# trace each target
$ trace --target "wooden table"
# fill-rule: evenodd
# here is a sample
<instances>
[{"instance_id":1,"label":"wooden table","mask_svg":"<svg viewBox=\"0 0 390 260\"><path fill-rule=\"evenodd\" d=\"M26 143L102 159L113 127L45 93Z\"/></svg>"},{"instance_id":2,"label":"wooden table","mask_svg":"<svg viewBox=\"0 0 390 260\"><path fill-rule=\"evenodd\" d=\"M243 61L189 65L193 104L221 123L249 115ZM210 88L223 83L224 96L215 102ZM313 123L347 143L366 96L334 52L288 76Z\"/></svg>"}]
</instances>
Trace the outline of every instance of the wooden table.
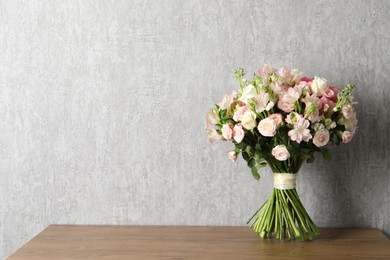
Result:
<instances>
[{"instance_id":1,"label":"wooden table","mask_svg":"<svg viewBox=\"0 0 390 260\"><path fill-rule=\"evenodd\" d=\"M321 233L320 237L310 242L304 242L300 240L290 241L262 240L256 237L253 231L246 227L186 227L164 226L87 226L65 225L51 225L34 238L9 258L13 260L20 259L167 259L294 259L350 259L354 258L367 259L390 259L390 240L379 231L375 229L354 229L334 228L320 229Z\"/></svg>"}]
</instances>

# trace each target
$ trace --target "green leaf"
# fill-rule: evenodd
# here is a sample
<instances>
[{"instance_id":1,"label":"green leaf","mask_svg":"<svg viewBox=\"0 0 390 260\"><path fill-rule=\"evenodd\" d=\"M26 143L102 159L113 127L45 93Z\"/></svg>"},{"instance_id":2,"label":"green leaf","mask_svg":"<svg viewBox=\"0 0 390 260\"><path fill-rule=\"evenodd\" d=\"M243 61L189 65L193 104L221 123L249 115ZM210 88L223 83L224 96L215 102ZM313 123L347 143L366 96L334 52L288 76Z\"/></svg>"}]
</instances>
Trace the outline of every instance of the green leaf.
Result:
<instances>
[{"instance_id":1,"label":"green leaf","mask_svg":"<svg viewBox=\"0 0 390 260\"><path fill-rule=\"evenodd\" d=\"M325 160L330 160L332 159L332 155L329 149L325 148L321 149L321 151L322 155Z\"/></svg>"},{"instance_id":2,"label":"green leaf","mask_svg":"<svg viewBox=\"0 0 390 260\"><path fill-rule=\"evenodd\" d=\"M266 162L262 162L258 164L257 168L259 169L267 166L269 164Z\"/></svg>"},{"instance_id":3,"label":"green leaf","mask_svg":"<svg viewBox=\"0 0 390 260\"><path fill-rule=\"evenodd\" d=\"M259 151L255 151L253 158L258 162L260 162L262 160L263 156L261 152Z\"/></svg>"},{"instance_id":4,"label":"green leaf","mask_svg":"<svg viewBox=\"0 0 390 260\"><path fill-rule=\"evenodd\" d=\"M306 161L308 163L313 163L315 159L315 157L311 154L310 154Z\"/></svg>"},{"instance_id":5,"label":"green leaf","mask_svg":"<svg viewBox=\"0 0 390 260\"><path fill-rule=\"evenodd\" d=\"M247 152L243 151L242 154L243 159L247 161L249 160L249 156Z\"/></svg>"},{"instance_id":6,"label":"green leaf","mask_svg":"<svg viewBox=\"0 0 390 260\"><path fill-rule=\"evenodd\" d=\"M259 176L258 169L256 167L252 167L254 168L251 168L251 170L253 177L257 180L261 179L260 178L260 174Z\"/></svg>"},{"instance_id":7,"label":"green leaf","mask_svg":"<svg viewBox=\"0 0 390 260\"><path fill-rule=\"evenodd\" d=\"M244 142L240 142L242 143L236 144L236 147L242 150L244 150L246 148L247 144Z\"/></svg>"},{"instance_id":8,"label":"green leaf","mask_svg":"<svg viewBox=\"0 0 390 260\"><path fill-rule=\"evenodd\" d=\"M256 143L255 148L256 150L260 150L261 152L262 148L261 150L261 145L258 143Z\"/></svg>"},{"instance_id":9,"label":"green leaf","mask_svg":"<svg viewBox=\"0 0 390 260\"><path fill-rule=\"evenodd\" d=\"M248 162L248 167L252 168L256 166L256 161L253 157L249 159Z\"/></svg>"}]
</instances>

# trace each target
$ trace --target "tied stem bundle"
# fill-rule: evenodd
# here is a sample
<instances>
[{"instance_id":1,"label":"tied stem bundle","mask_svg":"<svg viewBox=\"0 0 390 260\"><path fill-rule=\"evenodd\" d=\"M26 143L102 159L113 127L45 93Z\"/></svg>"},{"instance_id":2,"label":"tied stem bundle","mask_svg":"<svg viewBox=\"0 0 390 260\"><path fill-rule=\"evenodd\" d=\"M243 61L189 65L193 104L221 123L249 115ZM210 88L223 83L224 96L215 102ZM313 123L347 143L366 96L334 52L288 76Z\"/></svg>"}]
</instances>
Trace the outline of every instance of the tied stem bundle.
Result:
<instances>
[{"instance_id":1,"label":"tied stem bundle","mask_svg":"<svg viewBox=\"0 0 390 260\"><path fill-rule=\"evenodd\" d=\"M271 196L249 220L247 224L251 223L251 228L262 238L272 238L273 234L278 240L286 239L290 240L299 237L303 240L312 240L314 236L319 236L319 231L307 212L304 207L295 188L295 180L296 174L290 174L278 173L274 175L274 188ZM284 175L287 178L279 178Z\"/></svg>"}]
</instances>

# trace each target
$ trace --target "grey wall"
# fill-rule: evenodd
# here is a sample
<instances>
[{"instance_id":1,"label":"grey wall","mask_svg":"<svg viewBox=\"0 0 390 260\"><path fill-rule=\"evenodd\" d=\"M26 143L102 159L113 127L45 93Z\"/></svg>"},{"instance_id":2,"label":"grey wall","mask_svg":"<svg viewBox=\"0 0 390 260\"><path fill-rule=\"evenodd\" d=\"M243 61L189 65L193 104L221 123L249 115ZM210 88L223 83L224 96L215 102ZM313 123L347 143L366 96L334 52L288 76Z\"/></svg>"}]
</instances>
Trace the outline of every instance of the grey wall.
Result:
<instances>
[{"instance_id":1,"label":"grey wall","mask_svg":"<svg viewBox=\"0 0 390 260\"><path fill-rule=\"evenodd\" d=\"M298 67L309 76L320 75L329 79L333 85L342 86L350 81L358 86L356 97L359 122L358 134L350 145L334 148L334 159L330 164L319 158L315 164L303 167L298 185L304 203L319 226L343 226L375 227L390 233L390 118L388 114L390 98L390 32L390 1L178 1L0 1L0 258L12 253L49 224L151 224L174 225L242 225L271 192L270 169L263 170L261 182L255 182L242 160L232 165L225 154L232 146L227 143L208 145L204 131L204 113L225 94L235 88L232 71L240 66L252 73L266 61L277 67L284 66Z\"/></svg>"}]
</instances>

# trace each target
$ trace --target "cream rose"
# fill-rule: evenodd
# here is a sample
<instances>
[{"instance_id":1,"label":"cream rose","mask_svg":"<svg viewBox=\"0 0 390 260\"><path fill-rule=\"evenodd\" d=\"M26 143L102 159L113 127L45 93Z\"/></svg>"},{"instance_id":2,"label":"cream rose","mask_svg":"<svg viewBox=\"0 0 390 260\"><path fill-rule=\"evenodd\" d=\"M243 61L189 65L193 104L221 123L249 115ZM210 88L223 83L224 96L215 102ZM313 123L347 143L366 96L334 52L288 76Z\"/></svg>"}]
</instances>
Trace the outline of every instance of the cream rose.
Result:
<instances>
[{"instance_id":1,"label":"cream rose","mask_svg":"<svg viewBox=\"0 0 390 260\"><path fill-rule=\"evenodd\" d=\"M256 127L256 116L254 112L250 110L247 110L240 118L241 124L245 129L250 130L251 130Z\"/></svg>"},{"instance_id":2,"label":"cream rose","mask_svg":"<svg viewBox=\"0 0 390 260\"><path fill-rule=\"evenodd\" d=\"M288 159L290 156L290 155L285 145L276 145L272 150L272 154L276 159L280 161L284 161Z\"/></svg>"},{"instance_id":3,"label":"cream rose","mask_svg":"<svg viewBox=\"0 0 390 260\"><path fill-rule=\"evenodd\" d=\"M243 92L239 100L247 104L249 99L253 98L257 96L257 92L254 86L250 84L251 85L247 85L249 86L244 87Z\"/></svg>"},{"instance_id":4,"label":"cream rose","mask_svg":"<svg viewBox=\"0 0 390 260\"><path fill-rule=\"evenodd\" d=\"M271 137L275 136L276 132L277 126L276 122L271 118L266 118L262 120L261 120L257 128L261 135L262 134L264 136Z\"/></svg>"},{"instance_id":5,"label":"cream rose","mask_svg":"<svg viewBox=\"0 0 390 260\"><path fill-rule=\"evenodd\" d=\"M327 90L329 87L329 85L326 79L325 78L317 77L317 75L311 83L311 88L312 92L316 94L317 96L321 96L323 92Z\"/></svg>"},{"instance_id":6,"label":"cream rose","mask_svg":"<svg viewBox=\"0 0 390 260\"><path fill-rule=\"evenodd\" d=\"M326 129L322 129L318 131L317 131L314 136L313 141L314 145L316 145L318 147L322 147L326 145L329 141L330 135L329 136L329 131Z\"/></svg>"}]
</instances>

